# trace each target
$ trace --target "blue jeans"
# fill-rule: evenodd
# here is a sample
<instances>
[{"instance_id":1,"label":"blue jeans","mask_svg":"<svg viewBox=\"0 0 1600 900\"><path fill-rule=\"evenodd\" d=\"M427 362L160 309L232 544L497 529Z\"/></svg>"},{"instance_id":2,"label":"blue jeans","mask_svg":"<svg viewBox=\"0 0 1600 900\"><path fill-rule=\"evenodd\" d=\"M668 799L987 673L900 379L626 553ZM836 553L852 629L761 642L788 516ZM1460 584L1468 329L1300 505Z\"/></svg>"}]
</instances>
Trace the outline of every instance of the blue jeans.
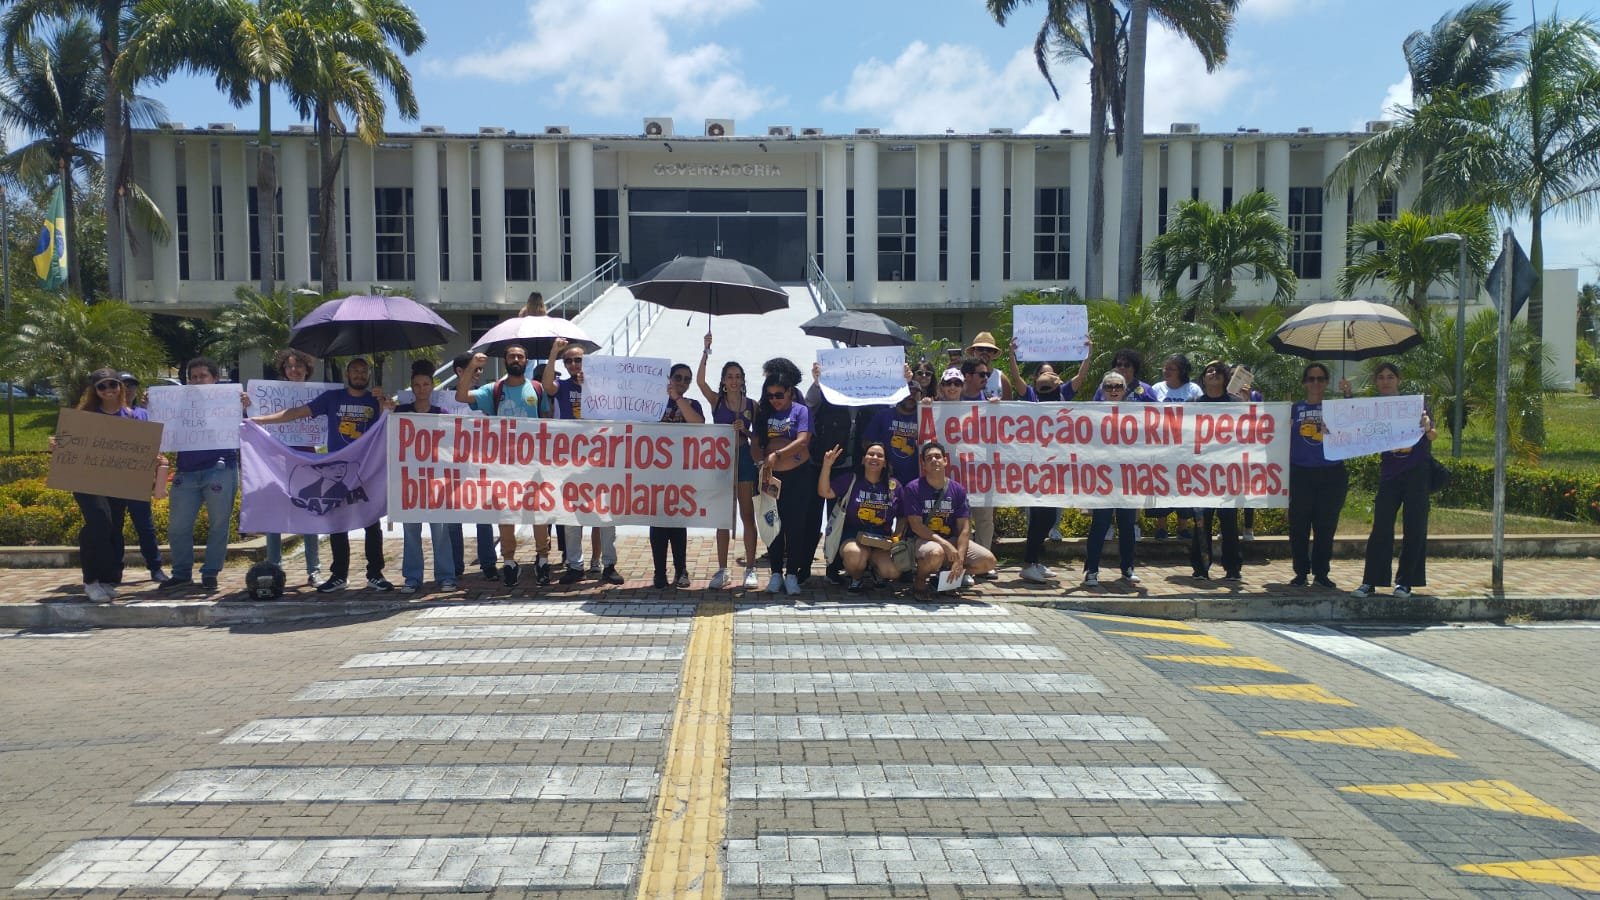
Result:
<instances>
[{"instance_id":1,"label":"blue jeans","mask_svg":"<svg viewBox=\"0 0 1600 900\"><path fill-rule=\"evenodd\" d=\"M203 501L210 522L204 562L201 569L202 576L216 576L223 568L227 550L230 523L238 482L237 465L218 465L204 470L177 473L172 481L169 504L169 541L172 559L172 577L179 579L193 578L194 556L194 527Z\"/></svg>"},{"instance_id":2,"label":"blue jeans","mask_svg":"<svg viewBox=\"0 0 1600 900\"><path fill-rule=\"evenodd\" d=\"M1091 515L1091 523L1087 541L1085 565L1085 573L1098 573L1104 544L1111 527L1113 515L1117 520L1120 570L1124 576L1134 569L1135 527L1136 510L1129 508L1113 509L1093 509Z\"/></svg>"},{"instance_id":3,"label":"blue jeans","mask_svg":"<svg viewBox=\"0 0 1600 900\"><path fill-rule=\"evenodd\" d=\"M161 556L153 519L151 501L125 500L126 516L132 522L137 535L141 553L147 568L153 572L161 567Z\"/></svg>"},{"instance_id":4,"label":"blue jeans","mask_svg":"<svg viewBox=\"0 0 1600 900\"><path fill-rule=\"evenodd\" d=\"M320 557L318 539L318 535L301 535L303 543L305 563L308 576L320 576ZM268 533L266 537L267 560L273 564L281 567L282 561L282 535L275 533Z\"/></svg>"},{"instance_id":5,"label":"blue jeans","mask_svg":"<svg viewBox=\"0 0 1600 900\"><path fill-rule=\"evenodd\" d=\"M492 576L497 570L496 542L497 538L495 527L487 524L476 524L477 564L481 571ZM461 523L452 523L447 526L450 536L454 567L458 575L465 573L464 560L464 531Z\"/></svg>"},{"instance_id":6,"label":"blue jeans","mask_svg":"<svg viewBox=\"0 0 1600 900\"><path fill-rule=\"evenodd\" d=\"M433 574L435 582L456 581L460 573L454 568L452 538L446 523L429 523L430 539L432 546ZM407 585L421 585L423 578L422 523L403 523L403 538L402 577Z\"/></svg>"}]
</instances>

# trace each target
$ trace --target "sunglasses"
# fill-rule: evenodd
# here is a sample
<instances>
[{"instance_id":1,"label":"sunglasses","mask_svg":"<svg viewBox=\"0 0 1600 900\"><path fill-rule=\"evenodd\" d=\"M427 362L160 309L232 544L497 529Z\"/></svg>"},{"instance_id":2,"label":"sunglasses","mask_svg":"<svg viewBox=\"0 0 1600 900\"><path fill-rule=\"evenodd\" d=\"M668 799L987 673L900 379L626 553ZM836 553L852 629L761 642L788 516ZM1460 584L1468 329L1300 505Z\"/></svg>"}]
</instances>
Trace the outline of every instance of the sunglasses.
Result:
<instances>
[{"instance_id":1,"label":"sunglasses","mask_svg":"<svg viewBox=\"0 0 1600 900\"><path fill-rule=\"evenodd\" d=\"M569 368L573 366L581 366L583 363L583 357L571 357L561 359Z\"/></svg>"},{"instance_id":2,"label":"sunglasses","mask_svg":"<svg viewBox=\"0 0 1600 900\"><path fill-rule=\"evenodd\" d=\"M120 381L110 380L98 382L95 386L97 390L119 389L123 386Z\"/></svg>"},{"instance_id":3,"label":"sunglasses","mask_svg":"<svg viewBox=\"0 0 1600 900\"><path fill-rule=\"evenodd\" d=\"M981 370L972 373L972 377L982 378L986 379L991 376L991 372L987 370Z\"/></svg>"},{"instance_id":4,"label":"sunglasses","mask_svg":"<svg viewBox=\"0 0 1600 900\"><path fill-rule=\"evenodd\" d=\"M682 382L686 383L691 381L691 376L686 374L678 374L676 375L671 375L670 380L674 382Z\"/></svg>"},{"instance_id":5,"label":"sunglasses","mask_svg":"<svg viewBox=\"0 0 1600 900\"><path fill-rule=\"evenodd\" d=\"M1102 390L1105 392L1121 392L1125 390L1125 386L1121 385L1102 385Z\"/></svg>"},{"instance_id":6,"label":"sunglasses","mask_svg":"<svg viewBox=\"0 0 1600 900\"><path fill-rule=\"evenodd\" d=\"M780 400L785 399L790 395L786 392L769 392L765 394L766 399L771 400Z\"/></svg>"},{"instance_id":7,"label":"sunglasses","mask_svg":"<svg viewBox=\"0 0 1600 900\"><path fill-rule=\"evenodd\" d=\"M1307 383L1320 382L1326 382L1330 379L1326 376L1307 376L1303 381Z\"/></svg>"}]
</instances>

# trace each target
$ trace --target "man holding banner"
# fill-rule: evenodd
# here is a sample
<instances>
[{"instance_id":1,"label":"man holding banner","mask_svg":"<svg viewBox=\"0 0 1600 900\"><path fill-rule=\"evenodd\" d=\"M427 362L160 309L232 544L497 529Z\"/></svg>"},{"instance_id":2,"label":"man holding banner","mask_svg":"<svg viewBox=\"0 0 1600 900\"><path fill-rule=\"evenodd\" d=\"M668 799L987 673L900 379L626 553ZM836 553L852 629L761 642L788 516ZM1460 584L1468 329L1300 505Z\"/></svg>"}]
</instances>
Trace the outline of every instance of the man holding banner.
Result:
<instances>
[{"instance_id":1,"label":"man holding banner","mask_svg":"<svg viewBox=\"0 0 1600 900\"><path fill-rule=\"evenodd\" d=\"M455 400L489 416L512 416L540 418L544 397L540 384L526 378L527 354L524 346L513 344L506 348L504 359L507 375L499 381L472 389L488 359L484 353L476 353L457 385ZM516 586L520 578L520 566L516 559L517 541L515 524L502 522L499 526L501 555L500 570L503 583L508 587Z\"/></svg>"}]
</instances>

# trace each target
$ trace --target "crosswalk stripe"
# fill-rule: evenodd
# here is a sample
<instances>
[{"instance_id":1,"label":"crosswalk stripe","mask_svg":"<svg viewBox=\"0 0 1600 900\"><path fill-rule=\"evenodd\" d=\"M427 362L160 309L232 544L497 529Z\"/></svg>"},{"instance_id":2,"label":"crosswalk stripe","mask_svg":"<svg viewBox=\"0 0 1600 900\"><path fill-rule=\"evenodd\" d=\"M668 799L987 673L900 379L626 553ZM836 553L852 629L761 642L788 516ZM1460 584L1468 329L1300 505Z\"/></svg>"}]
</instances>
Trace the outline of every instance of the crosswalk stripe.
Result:
<instances>
[{"instance_id":1,"label":"crosswalk stripe","mask_svg":"<svg viewBox=\"0 0 1600 900\"><path fill-rule=\"evenodd\" d=\"M837 715L734 715L731 729L735 741L780 740L989 740L1073 741L1165 741L1167 736L1146 718L1114 715L1068 714L845 714Z\"/></svg>"},{"instance_id":2,"label":"crosswalk stripe","mask_svg":"<svg viewBox=\"0 0 1600 900\"><path fill-rule=\"evenodd\" d=\"M299 701L348 700L424 696L562 695L585 693L659 693L675 690L678 678L675 674L615 673L572 673L537 675L420 676L322 681L311 684L292 699Z\"/></svg>"},{"instance_id":3,"label":"crosswalk stripe","mask_svg":"<svg viewBox=\"0 0 1600 900\"><path fill-rule=\"evenodd\" d=\"M663 714L595 714L571 715L503 714L499 715L392 715L264 718L245 724L222 740L227 744L260 744L326 742L406 741L624 740L660 740L669 717Z\"/></svg>"},{"instance_id":4,"label":"crosswalk stripe","mask_svg":"<svg viewBox=\"0 0 1600 900\"><path fill-rule=\"evenodd\" d=\"M742 644L736 647L736 656L741 659L760 660L817 660L840 661L864 660L873 661L893 660L972 659L1015 661L1063 661L1069 658L1065 652L1053 646L1021 644L931 644L909 643L883 644Z\"/></svg>"},{"instance_id":5,"label":"crosswalk stripe","mask_svg":"<svg viewBox=\"0 0 1600 900\"><path fill-rule=\"evenodd\" d=\"M615 617L619 618L684 617L693 615L694 605L686 603L600 602L578 601L531 601L533 602L472 604L433 607L420 612L416 618L435 620L482 618Z\"/></svg>"},{"instance_id":6,"label":"crosswalk stripe","mask_svg":"<svg viewBox=\"0 0 1600 900\"><path fill-rule=\"evenodd\" d=\"M1092 613L1080 613L1077 618L1166 628L1179 631L1190 632L1199 631L1197 627L1183 622L1154 618Z\"/></svg>"},{"instance_id":7,"label":"crosswalk stripe","mask_svg":"<svg viewBox=\"0 0 1600 900\"><path fill-rule=\"evenodd\" d=\"M887 764L825 766L787 765L735 766L732 777L734 799L949 799L1130 800L1194 802L1238 802L1243 799L1211 770L1178 766L1100 766Z\"/></svg>"},{"instance_id":8,"label":"crosswalk stripe","mask_svg":"<svg viewBox=\"0 0 1600 900\"><path fill-rule=\"evenodd\" d=\"M1285 673L1289 670L1260 657L1252 656L1220 655L1147 655L1147 659L1226 668L1233 668L1276 673Z\"/></svg>"},{"instance_id":9,"label":"crosswalk stripe","mask_svg":"<svg viewBox=\"0 0 1600 900\"><path fill-rule=\"evenodd\" d=\"M741 672L735 676L735 692L747 694L867 693L877 692L942 693L979 692L988 693L1104 693L1104 685L1094 676L1053 673L855 673L841 672L757 673Z\"/></svg>"},{"instance_id":10,"label":"crosswalk stripe","mask_svg":"<svg viewBox=\"0 0 1600 900\"><path fill-rule=\"evenodd\" d=\"M1008 616L1013 614L1007 607L981 603L852 603L848 601L823 605L804 605L784 603L739 604L735 614L741 616L849 617L894 617L913 616L919 618L958 616Z\"/></svg>"},{"instance_id":11,"label":"crosswalk stripe","mask_svg":"<svg viewBox=\"0 0 1600 900\"><path fill-rule=\"evenodd\" d=\"M1178 643L1195 646L1219 649L1232 649L1231 645L1220 639L1210 635L1160 632L1116 631L1107 631L1106 634L1127 637Z\"/></svg>"},{"instance_id":12,"label":"crosswalk stripe","mask_svg":"<svg viewBox=\"0 0 1600 900\"><path fill-rule=\"evenodd\" d=\"M1030 635L1039 633L1031 625L1021 622L875 622L867 621L775 622L742 620L737 624L736 631L740 636L763 635L834 635L857 634L888 635L913 634L983 634Z\"/></svg>"},{"instance_id":13,"label":"crosswalk stripe","mask_svg":"<svg viewBox=\"0 0 1600 900\"><path fill-rule=\"evenodd\" d=\"M731 884L776 887L821 884L902 885L919 890L931 884L998 885L1063 888L1093 885L1130 885L1192 887L1225 885L1336 888L1341 884L1295 842L1285 839L1190 836L997 837L993 838L877 835L810 835L769 835L727 842Z\"/></svg>"},{"instance_id":14,"label":"crosswalk stripe","mask_svg":"<svg viewBox=\"0 0 1600 900\"><path fill-rule=\"evenodd\" d=\"M637 862L640 841L634 836L491 836L407 838L372 837L291 839L105 839L80 841L58 855L17 887L22 890L129 890L229 892L295 892L307 889L344 892L493 890L497 888L566 888L619 887L629 883Z\"/></svg>"},{"instance_id":15,"label":"crosswalk stripe","mask_svg":"<svg viewBox=\"0 0 1600 900\"><path fill-rule=\"evenodd\" d=\"M400 802L404 801L641 801L649 798L656 783L656 773L651 767L552 765L383 765L373 766L237 767L186 770L173 774L138 799L142 803Z\"/></svg>"},{"instance_id":16,"label":"crosswalk stripe","mask_svg":"<svg viewBox=\"0 0 1600 900\"><path fill-rule=\"evenodd\" d=\"M1600 855L1527 860L1456 866L1457 870L1465 873L1565 887L1584 892L1600 892Z\"/></svg>"},{"instance_id":17,"label":"crosswalk stripe","mask_svg":"<svg viewBox=\"0 0 1600 900\"><path fill-rule=\"evenodd\" d=\"M590 637L651 636L686 634L689 627L686 622L642 622L636 623L530 624L490 624L423 626L403 626L396 629L383 639L390 642L446 640L478 640L504 638L540 638L544 639Z\"/></svg>"},{"instance_id":18,"label":"crosswalk stripe","mask_svg":"<svg viewBox=\"0 0 1600 900\"><path fill-rule=\"evenodd\" d=\"M1391 751L1448 758L1458 758L1456 754L1434 743L1407 729L1399 727L1358 728L1312 730L1276 730L1259 732L1265 736L1272 736L1318 743L1334 744L1359 748Z\"/></svg>"},{"instance_id":19,"label":"crosswalk stripe","mask_svg":"<svg viewBox=\"0 0 1600 900\"><path fill-rule=\"evenodd\" d=\"M340 668L385 668L423 666L510 664L520 665L583 662L628 662L680 660L685 651L681 645L635 645L630 646L572 647L522 647L391 651L361 654L344 663Z\"/></svg>"},{"instance_id":20,"label":"crosswalk stripe","mask_svg":"<svg viewBox=\"0 0 1600 900\"><path fill-rule=\"evenodd\" d=\"M1313 684L1268 684L1219 685L1194 685L1195 690L1229 695L1261 697L1272 699L1351 707L1358 705L1334 694L1321 686Z\"/></svg>"},{"instance_id":21,"label":"crosswalk stripe","mask_svg":"<svg viewBox=\"0 0 1600 900\"><path fill-rule=\"evenodd\" d=\"M1477 780L1479 781L1357 785L1338 788L1341 792L1458 806L1464 806L1573 823L1579 820L1508 781L1498 780Z\"/></svg>"}]
</instances>

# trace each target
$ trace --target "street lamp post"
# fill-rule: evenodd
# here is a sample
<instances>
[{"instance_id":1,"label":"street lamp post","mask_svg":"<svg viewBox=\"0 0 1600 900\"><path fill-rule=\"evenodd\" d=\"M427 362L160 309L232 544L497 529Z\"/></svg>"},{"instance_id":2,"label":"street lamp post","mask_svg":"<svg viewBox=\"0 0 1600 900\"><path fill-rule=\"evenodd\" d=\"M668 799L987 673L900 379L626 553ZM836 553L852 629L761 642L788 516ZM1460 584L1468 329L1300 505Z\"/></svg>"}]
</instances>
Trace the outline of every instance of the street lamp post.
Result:
<instances>
[{"instance_id":1,"label":"street lamp post","mask_svg":"<svg viewBox=\"0 0 1600 900\"><path fill-rule=\"evenodd\" d=\"M1461 234L1451 232L1435 235L1424 239L1424 243L1456 243L1458 247L1458 300L1456 322L1456 352L1454 381L1455 385L1452 424L1452 457L1460 459L1461 455L1462 432L1464 425L1464 393L1465 313L1468 274L1467 265L1467 242Z\"/></svg>"}]
</instances>

